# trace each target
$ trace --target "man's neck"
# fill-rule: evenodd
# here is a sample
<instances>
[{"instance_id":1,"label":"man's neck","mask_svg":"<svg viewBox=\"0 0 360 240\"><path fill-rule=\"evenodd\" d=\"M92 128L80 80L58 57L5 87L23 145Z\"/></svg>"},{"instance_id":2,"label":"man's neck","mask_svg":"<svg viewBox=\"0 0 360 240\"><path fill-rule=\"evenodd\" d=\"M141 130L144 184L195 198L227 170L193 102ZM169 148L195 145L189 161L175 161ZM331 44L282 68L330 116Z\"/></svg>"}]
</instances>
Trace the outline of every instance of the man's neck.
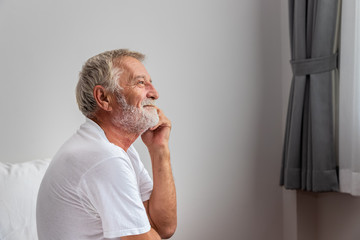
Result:
<instances>
[{"instance_id":1,"label":"man's neck","mask_svg":"<svg viewBox=\"0 0 360 240\"><path fill-rule=\"evenodd\" d=\"M128 149L135 141L139 136L139 134L134 133L130 133L123 128L121 127L115 126L112 122L108 120L103 120L109 118L99 118L95 117L90 120L92 120L98 124L103 130L109 142L110 142L120 147L125 151L129 150Z\"/></svg>"}]
</instances>

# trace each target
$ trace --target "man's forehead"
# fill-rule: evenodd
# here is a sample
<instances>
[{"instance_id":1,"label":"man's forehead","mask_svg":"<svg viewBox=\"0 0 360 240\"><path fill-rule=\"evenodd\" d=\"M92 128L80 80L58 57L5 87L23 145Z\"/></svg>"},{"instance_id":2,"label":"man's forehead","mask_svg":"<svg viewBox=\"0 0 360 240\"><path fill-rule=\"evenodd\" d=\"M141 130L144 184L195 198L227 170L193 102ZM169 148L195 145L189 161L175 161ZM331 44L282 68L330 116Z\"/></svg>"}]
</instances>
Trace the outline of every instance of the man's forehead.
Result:
<instances>
[{"instance_id":1,"label":"man's forehead","mask_svg":"<svg viewBox=\"0 0 360 240\"><path fill-rule=\"evenodd\" d=\"M127 76L127 80L129 81L140 78L148 79L151 81L150 77L146 69L142 63L138 60L135 58L127 56L126 56L114 61L116 65L117 66L121 68L126 74L122 74Z\"/></svg>"},{"instance_id":2,"label":"man's forehead","mask_svg":"<svg viewBox=\"0 0 360 240\"><path fill-rule=\"evenodd\" d=\"M140 66L144 67L142 63L137 59L133 57L129 56L126 56L116 59L113 60L116 66L127 68L131 68L140 67Z\"/></svg>"}]
</instances>

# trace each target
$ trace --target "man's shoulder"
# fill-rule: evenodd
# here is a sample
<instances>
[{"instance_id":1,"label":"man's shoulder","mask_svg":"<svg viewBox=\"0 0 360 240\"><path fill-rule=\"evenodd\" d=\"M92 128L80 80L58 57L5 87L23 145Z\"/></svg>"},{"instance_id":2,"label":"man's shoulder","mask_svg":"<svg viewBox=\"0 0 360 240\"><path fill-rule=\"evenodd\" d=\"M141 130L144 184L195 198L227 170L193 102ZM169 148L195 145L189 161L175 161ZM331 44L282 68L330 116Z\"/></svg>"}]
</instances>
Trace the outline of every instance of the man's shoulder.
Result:
<instances>
[{"instance_id":1,"label":"man's shoulder","mask_svg":"<svg viewBox=\"0 0 360 240\"><path fill-rule=\"evenodd\" d=\"M122 150L116 147L112 144L108 142L101 138L91 137L82 135L81 133L77 132L64 143L59 149L53 158L52 163L49 167L49 172L52 169L57 172L64 171L69 174L71 172L75 175L81 175L91 168L95 165L104 160L112 158L125 158L127 157Z\"/></svg>"},{"instance_id":2,"label":"man's shoulder","mask_svg":"<svg viewBox=\"0 0 360 240\"><path fill-rule=\"evenodd\" d=\"M78 134L75 134L61 146L54 158L68 159L75 160L82 162L84 161L88 163L92 162L91 160L97 161L109 158L116 157L124 157L125 155L123 150L115 146L109 142L102 139L90 138L84 137Z\"/></svg>"}]
</instances>

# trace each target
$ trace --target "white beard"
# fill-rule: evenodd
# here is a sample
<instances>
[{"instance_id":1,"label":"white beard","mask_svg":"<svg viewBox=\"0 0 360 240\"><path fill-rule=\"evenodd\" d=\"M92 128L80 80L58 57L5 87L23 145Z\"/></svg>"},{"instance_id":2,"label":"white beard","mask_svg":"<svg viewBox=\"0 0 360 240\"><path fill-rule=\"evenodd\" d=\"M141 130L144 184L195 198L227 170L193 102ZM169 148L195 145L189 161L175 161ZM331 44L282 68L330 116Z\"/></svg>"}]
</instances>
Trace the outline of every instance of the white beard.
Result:
<instances>
[{"instance_id":1,"label":"white beard","mask_svg":"<svg viewBox=\"0 0 360 240\"><path fill-rule=\"evenodd\" d=\"M150 99L146 99L140 104L142 105L141 109L127 103L125 97L121 94L116 94L116 98L122 111L113 119L113 124L123 127L127 132L132 133L141 134L150 128L156 126L159 121L159 117L156 108L152 107L142 107L146 105L155 105L154 100Z\"/></svg>"}]
</instances>

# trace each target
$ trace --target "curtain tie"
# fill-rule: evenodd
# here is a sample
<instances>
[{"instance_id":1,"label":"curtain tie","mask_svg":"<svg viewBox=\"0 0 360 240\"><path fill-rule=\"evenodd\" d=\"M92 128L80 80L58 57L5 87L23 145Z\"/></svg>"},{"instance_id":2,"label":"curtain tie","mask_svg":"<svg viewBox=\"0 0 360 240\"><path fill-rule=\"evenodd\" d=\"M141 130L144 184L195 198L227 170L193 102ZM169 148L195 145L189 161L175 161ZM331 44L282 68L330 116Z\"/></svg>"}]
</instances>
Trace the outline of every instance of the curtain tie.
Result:
<instances>
[{"instance_id":1,"label":"curtain tie","mask_svg":"<svg viewBox=\"0 0 360 240\"><path fill-rule=\"evenodd\" d=\"M318 73L327 72L333 70L337 68L338 57L338 53L332 54L334 55L324 57L312 58L296 60L292 60L290 61L292 68L293 74L298 76L301 75L308 75Z\"/></svg>"}]
</instances>

